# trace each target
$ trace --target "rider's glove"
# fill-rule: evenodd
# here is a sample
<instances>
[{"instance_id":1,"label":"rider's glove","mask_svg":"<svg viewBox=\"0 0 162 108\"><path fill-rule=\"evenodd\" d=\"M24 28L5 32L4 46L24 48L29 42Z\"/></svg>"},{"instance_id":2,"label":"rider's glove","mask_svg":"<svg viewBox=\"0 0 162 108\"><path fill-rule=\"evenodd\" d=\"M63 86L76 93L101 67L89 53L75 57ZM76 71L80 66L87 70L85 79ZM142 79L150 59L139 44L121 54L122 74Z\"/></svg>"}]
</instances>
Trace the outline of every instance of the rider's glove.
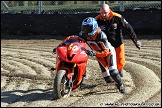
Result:
<instances>
[{"instance_id":1,"label":"rider's glove","mask_svg":"<svg viewBox=\"0 0 162 108\"><path fill-rule=\"evenodd\" d=\"M138 40L135 44L138 49L140 50L141 46L141 42Z\"/></svg>"},{"instance_id":2,"label":"rider's glove","mask_svg":"<svg viewBox=\"0 0 162 108\"><path fill-rule=\"evenodd\" d=\"M87 50L85 51L87 55L92 56L96 56L96 52L94 50L90 51L91 50Z\"/></svg>"}]
</instances>

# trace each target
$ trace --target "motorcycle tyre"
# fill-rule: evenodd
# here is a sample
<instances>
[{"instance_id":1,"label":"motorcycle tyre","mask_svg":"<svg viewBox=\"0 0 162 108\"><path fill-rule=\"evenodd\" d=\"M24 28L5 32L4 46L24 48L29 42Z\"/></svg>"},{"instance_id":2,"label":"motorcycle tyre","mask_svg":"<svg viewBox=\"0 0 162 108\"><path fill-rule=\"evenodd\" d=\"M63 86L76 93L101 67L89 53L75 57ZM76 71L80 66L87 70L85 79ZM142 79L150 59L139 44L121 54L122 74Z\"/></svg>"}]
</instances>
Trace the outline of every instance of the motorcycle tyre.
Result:
<instances>
[{"instance_id":1,"label":"motorcycle tyre","mask_svg":"<svg viewBox=\"0 0 162 108\"><path fill-rule=\"evenodd\" d=\"M59 70L55 77L54 81L53 90L54 100L59 99L63 97L67 97L70 96L72 89L73 88L69 88L68 93L63 95L61 93L61 86L60 88L61 82L64 76L66 76L66 71L64 70Z\"/></svg>"}]
</instances>

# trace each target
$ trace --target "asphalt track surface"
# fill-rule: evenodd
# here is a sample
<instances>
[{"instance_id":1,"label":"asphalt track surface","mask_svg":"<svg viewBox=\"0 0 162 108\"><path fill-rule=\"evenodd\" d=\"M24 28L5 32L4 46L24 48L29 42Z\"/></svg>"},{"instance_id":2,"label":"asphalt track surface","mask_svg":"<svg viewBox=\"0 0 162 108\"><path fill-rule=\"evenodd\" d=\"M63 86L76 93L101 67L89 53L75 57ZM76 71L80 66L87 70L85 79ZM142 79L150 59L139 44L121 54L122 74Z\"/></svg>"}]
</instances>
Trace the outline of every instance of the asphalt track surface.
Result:
<instances>
[{"instance_id":1,"label":"asphalt track surface","mask_svg":"<svg viewBox=\"0 0 162 108\"><path fill-rule=\"evenodd\" d=\"M60 38L46 39L38 39L40 40L32 39L28 40L24 39L1 39L1 107L95 107L93 106L102 107L161 107L161 39L141 39L142 45L141 50L138 50L129 38L124 40L125 45L126 65L124 68L124 77L122 77L128 94L123 96L117 89L114 84L107 84L104 81L100 70L96 60L92 57L89 58L87 66L87 75L83 83L83 89L79 89L78 91L73 91L70 97L57 100L52 100L53 96L52 93L53 85L53 81L55 73L49 69L55 66L55 59L56 55L51 54L53 48L59 44L64 37L58 37Z\"/></svg>"}]
</instances>

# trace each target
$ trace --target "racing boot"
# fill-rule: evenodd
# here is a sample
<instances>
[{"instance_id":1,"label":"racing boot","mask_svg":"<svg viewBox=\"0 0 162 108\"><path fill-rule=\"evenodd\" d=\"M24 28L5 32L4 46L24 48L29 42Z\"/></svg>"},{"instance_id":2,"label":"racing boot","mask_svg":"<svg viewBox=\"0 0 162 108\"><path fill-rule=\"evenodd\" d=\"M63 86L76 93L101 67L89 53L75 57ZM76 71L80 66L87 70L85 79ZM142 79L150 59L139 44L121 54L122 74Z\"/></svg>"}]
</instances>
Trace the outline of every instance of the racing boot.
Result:
<instances>
[{"instance_id":1,"label":"racing boot","mask_svg":"<svg viewBox=\"0 0 162 108\"><path fill-rule=\"evenodd\" d=\"M119 76L119 71L118 73L117 69L114 69L110 71L110 74L114 80L119 91L123 94L127 94L126 90L125 90L120 74Z\"/></svg>"},{"instance_id":2,"label":"racing boot","mask_svg":"<svg viewBox=\"0 0 162 108\"><path fill-rule=\"evenodd\" d=\"M125 89L123 84L116 84L117 87L120 93L124 94L128 94L127 93Z\"/></svg>"}]
</instances>

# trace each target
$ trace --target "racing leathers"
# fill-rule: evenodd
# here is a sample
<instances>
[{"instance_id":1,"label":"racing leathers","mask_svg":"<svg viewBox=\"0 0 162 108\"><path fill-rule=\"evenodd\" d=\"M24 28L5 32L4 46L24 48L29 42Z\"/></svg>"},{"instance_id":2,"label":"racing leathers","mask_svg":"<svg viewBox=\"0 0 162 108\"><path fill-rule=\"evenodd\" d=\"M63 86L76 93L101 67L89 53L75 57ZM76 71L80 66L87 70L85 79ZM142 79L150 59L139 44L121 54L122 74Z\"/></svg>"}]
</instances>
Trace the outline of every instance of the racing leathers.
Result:
<instances>
[{"instance_id":1,"label":"racing leathers","mask_svg":"<svg viewBox=\"0 0 162 108\"><path fill-rule=\"evenodd\" d=\"M116 62L116 53L114 48L108 41L106 34L102 31L100 30L102 29L98 29L94 35L92 36L86 36L85 34L79 33L79 37L83 38L91 49L96 51L96 52L95 56L97 61L98 61L100 68L102 72L102 74L106 82L107 82L107 77L111 77L110 76L114 79L115 83L117 86L117 87L121 93L126 93L124 86L123 88L123 83L121 78L118 72Z\"/></svg>"}]
</instances>

